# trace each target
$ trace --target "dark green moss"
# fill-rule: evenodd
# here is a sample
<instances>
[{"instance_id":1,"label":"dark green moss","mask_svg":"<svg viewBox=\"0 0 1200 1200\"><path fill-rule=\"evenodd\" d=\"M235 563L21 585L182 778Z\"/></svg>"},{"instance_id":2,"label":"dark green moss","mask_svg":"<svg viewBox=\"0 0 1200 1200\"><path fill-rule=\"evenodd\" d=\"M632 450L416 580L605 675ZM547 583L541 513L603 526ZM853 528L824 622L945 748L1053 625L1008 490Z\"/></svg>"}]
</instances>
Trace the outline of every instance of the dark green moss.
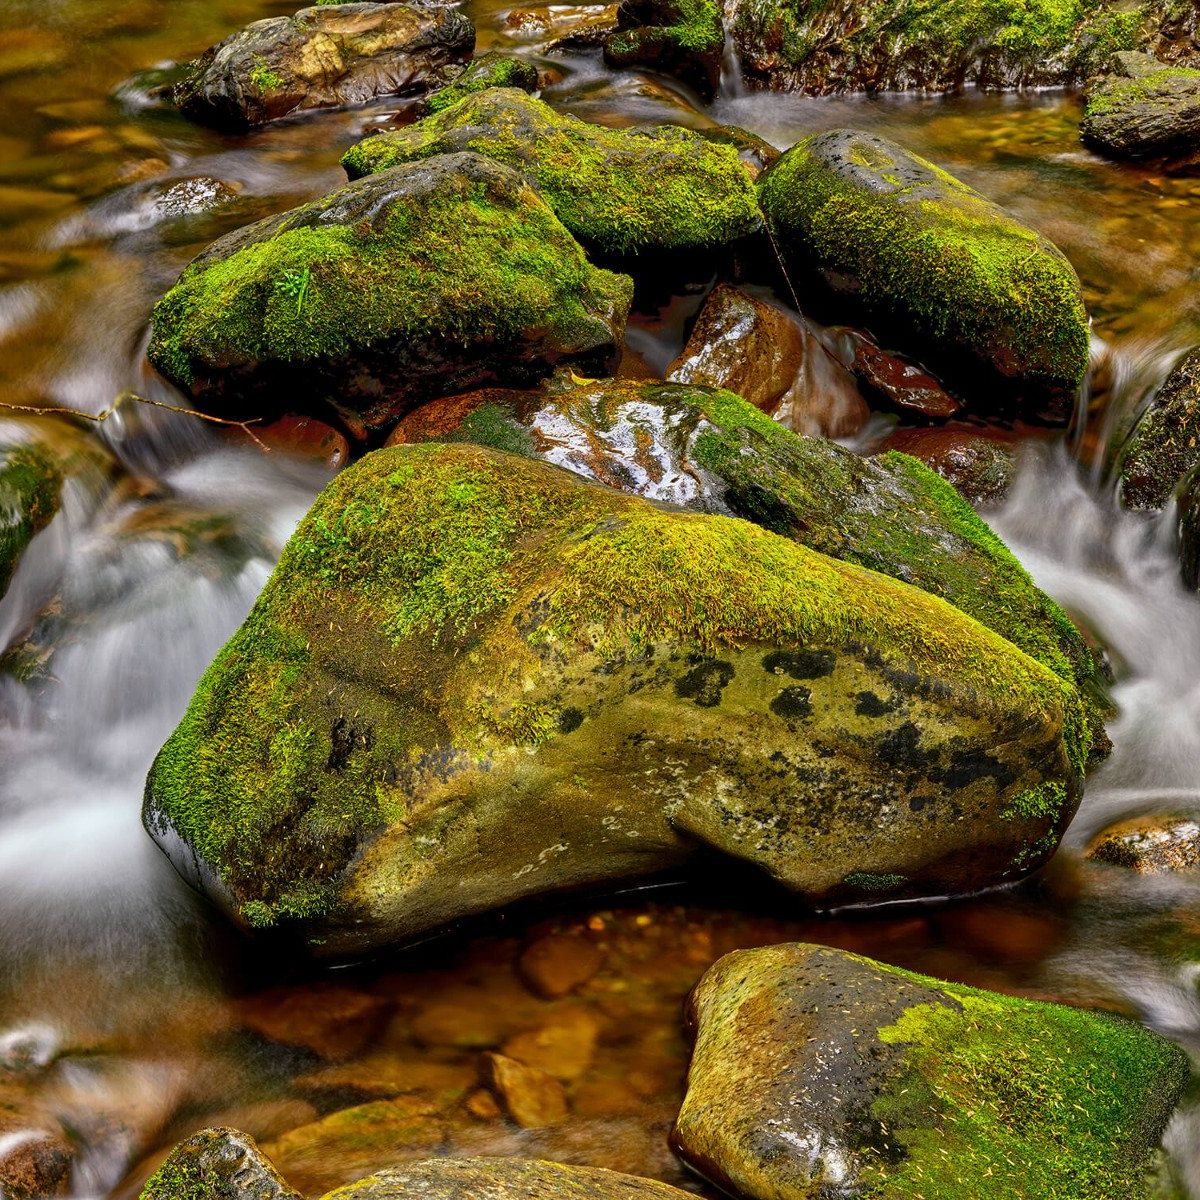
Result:
<instances>
[{"instance_id":1,"label":"dark green moss","mask_svg":"<svg viewBox=\"0 0 1200 1200\"><path fill-rule=\"evenodd\" d=\"M63 480L62 472L47 450L35 444L0 446L0 596L7 589L20 557L34 536L44 528L58 511Z\"/></svg>"},{"instance_id":2,"label":"dark green moss","mask_svg":"<svg viewBox=\"0 0 1200 1200\"><path fill-rule=\"evenodd\" d=\"M603 128L560 113L517 90L494 88L472 95L410 127L368 138L350 149L341 160L351 178L362 177L394 166L458 150L471 150L524 173L571 233L587 245L615 255L650 250L681 251L720 248L756 231L762 223L750 177L733 147L716 144L691 131L676 127L624 130Z\"/></svg>"}]
</instances>

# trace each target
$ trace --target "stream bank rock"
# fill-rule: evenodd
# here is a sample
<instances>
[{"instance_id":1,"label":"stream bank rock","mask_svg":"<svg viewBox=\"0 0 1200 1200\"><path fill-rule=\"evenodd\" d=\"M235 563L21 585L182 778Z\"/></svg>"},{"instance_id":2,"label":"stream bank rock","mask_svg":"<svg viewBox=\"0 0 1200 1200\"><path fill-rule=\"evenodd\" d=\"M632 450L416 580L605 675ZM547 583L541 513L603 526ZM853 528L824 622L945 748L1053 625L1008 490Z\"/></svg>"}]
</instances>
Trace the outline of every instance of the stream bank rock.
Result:
<instances>
[{"instance_id":1,"label":"stream bank rock","mask_svg":"<svg viewBox=\"0 0 1200 1200\"><path fill-rule=\"evenodd\" d=\"M539 458L621 491L710 513L741 517L827 555L877 571L937 595L1001 635L1090 697L1097 692L1099 670L1081 635L1060 608L1035 586L1015 557L951 487L911 457L898 453L865 459L824 439L796 436L730 392L699 386L614 380L578 380L560 373L539 392L491 389L431 402L411 413L393 430L392 442L465 441ZM1107 744L1098 710L1091 717L1097 747Z\"/></svg>"},{"instance_id":2,"label":"stream bank rock","mask_svg":"<svg viewBox=\"0 0 1200 1200\"><path fill-rule=\"evenodd\" d=\"M596 269L547 206L515 171L478 155L461 152L395 168L348 185L321 199L230 233L194 259L153 311L149 361L200 405L245 417L267 416L274 408L338 415L355 433L384 426L421 399L489 381L531 382L564 360L595 370L615 358L633 292L629 278Z\"/></svg>"},{"instance_id":3,"label":"stream bank rock","mask_svg":"<svg viewBox=\"0 0 1200 1200\"><path fill-rule=\"evenodd\" d=\"M878 135L836 129L796 143L759 180L760 203L794 284L815 275L858 316L894 337L898 349L930 362L947 384L958 380L964 398L999 392L1004 400L1066 419L1088 364L1089 329L1079 281L1067 258L1053 244L938 167Z\"/></svg>"},{"instance_id":4,"label":"stream bank rock","mask_svg":"<svg viewBox=\"0 0 1200 1200\"><path fill-rule=\"evenodd\" d=\"M614 255L659 251L689 252L720 249L760 230L761 218L750 176L733 146L714 143L693 131L673 126L644 129L608 129L560 113L515 88L484 90L407 128L370 137L350 149L341 161L352 179L432 156L467 150L484 155L520 172L531 182L569 231L587 246Z\"/></svg>"},{"instance_id":5,"label":"stream bank rock","mask_svg":"<svg viewBox=\"0 0 1200 1200\"><path fill-rule=\"evenodd\" d=\"M965 892L1027 874L1050 855L1078 800L1086 726L1075 688L983 626L927 593L812 551L748 522L664 508L596 485L548 464L470 445L429 444L377 450L330 482L296 532L255 608L203 677L186 715L157 758L147 783L143 821L182 872L250 927L287 926L317 951L335 955L391 943L526 896L680 866L702 844L748 862L816 901Z\"/></svg>"},{"instance_id":6,"label":"stream bank rock","mask_svg":"<svg viewBox=\"0 0 1200 1200\"><path fill-rule=\"evenodd\" d=\"M1180 1049L1129 1020L996 994L928 978L838 950L801 943L730 953L709 970L688 1002L696 1040L686 1096L673 1139L678 1150L697 1171L731 1193L756 1200L818 1200L836 1183L839 1195L905 1200L912 1197L1053 1196L1068 1200L1125 1200L1143 1194L1164 1128L1188 1078L1188 1060Z\"/></svg>"},{"instance_id":7,"label":"stream bank rock","mask_svg":"<svg viewBox=\"0 0 1200 1200\"><path fill-rule=\"evenodd\" d=\"M729 0L725 14L747 86L822 95L850 91L959 91L968 86L992 89L1071 86L1094 76L1114 52L1142 49L1173 60L1200 54L1196 39L1196 8L1192 0L1148 0L1124 6L1100 0L1063 4L1056 0L822 0L800 5L782 0Z\"/></svg>"},{"instance_id":8,"label":"stream bank rock","mask_svg":"<svg viewBox=\"0 0 1200 1200\"><path fill-rule=\"evenodd\" d=\"M1083 141L1090 147L1113 159L1183 156L1194 158L1200 155L1200 70L1169 66L1144 53L1130 52L1115 54L1111 72L1090 88L1080 130Z\"/></svg>"},{"instance_id":9,"label":"stream bank rock","mask_svg":"<svg viewBox=\"0 0 1200 1200\"><path fill-rule=\"evenodd\" d=\"M425 91L451 81L455 65L470 59L476 37L472 22L455 8L447 6L413 6L397 3L348 3L307 7L291 16L274 17L254 22L196 58L173 91L173 100L186 117L222 128L245 129L308 110L359 104L379 96Z\"/></svg>"},{"instance_id":10,"label":"stream bank rock","mask_svg":"<svg viewBox=\"0 0 1200 1200\"><path fill-rule=\"evenodd\" d=\"M623 0L618 7L618 29L606 37L603 44L605 61L616 68L647 67L679 78L697 91L702 98L712 98L720 85L722 57L725 45L723 7L719 0Z\"/></svg>"},{"instance_id":11,"label":"stream bank rock","mask_svg":"<svg viewBox=\"0 0 1200 1200\"><path fill-rule=\"evenodd\" d=\"M0 598L6 592L21 556L35 535L46 526L58 511L64 479L62 471L47 448L32 442L0 445Z\"/></svg>"}]
</instances>

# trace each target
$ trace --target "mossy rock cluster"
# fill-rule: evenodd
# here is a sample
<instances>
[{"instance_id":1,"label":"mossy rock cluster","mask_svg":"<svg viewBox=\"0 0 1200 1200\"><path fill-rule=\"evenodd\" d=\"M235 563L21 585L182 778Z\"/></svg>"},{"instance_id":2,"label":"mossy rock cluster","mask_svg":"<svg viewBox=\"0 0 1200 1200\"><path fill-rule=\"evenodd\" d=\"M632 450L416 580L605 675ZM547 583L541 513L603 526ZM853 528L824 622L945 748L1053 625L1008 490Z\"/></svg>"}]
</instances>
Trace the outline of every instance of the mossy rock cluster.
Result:
<instances>
[{"instance_id":1,"label":"mossy rock cluster","mask_svg":"<svg viewBox=\"0 0 1200 1200\"><path fill-rule=\"evenodd\" d=\"M981 1197L1054 1197L1058 1200L1125 1200L1147 1194L1163 1130L1189 1076L1188 1059L1178 1047L1125 1019L945 983L837 950L812 945L787 944L729 954L709 970L688 1004L696 1040L686 1096L674 1136L676 1148L700 1173L731 1193L755 1200L817 1200L833 1193L873 1200L909 1200L916 1196L971 1200Z\"/></svg>"},{"instance_id":2,"label":"mossy rock cluster","mask_svg":"<svg viewBox=\"0 0 1200 1200\"><path fill-rule=\"evenodd\" d=\"M290 15L259 20L234 33L189 64L182 79L174 86L173 99L184 116L221 128L244 129L314 109L360 104L376 97L436 88L454 76L457 65L471 58L476 33L469 19L453 7L370 3L321 4Z\"/></svg>"},{"instance_id":3,"label":"mossy rock cluster","mask_svg":"<svg viewBox=\"0 0 1200 1200\"><path fill-rule=\"evenodd\" d=\"M1083 141L1098 152L1116 159L1183 156L1196 157L1200 143L1200 69L1168 66L1146 54L1129 52L1115 55L1111 71L1090 88L1080 130Z\"/></svg>"},{"instance_id":4,"label":"mossy rock cluster","mask_svg":"<svg viewBox=\"0 0 1200 1200\"><path fill-rule=\"evenodd\" d=\"M1187 53L1196 28L1196 12L1193 0L1142 0L1127 4L1101 0L836 0L732 0L727 9L729 28L748 85L815 94L922 90L954 93L970 85L990 89L1069 86L1081 83L1100 70L1115 51L1145 50L1171 57Z\"/></svg>"},{"instance_id":5,"label":"mossy rock cluster","mask_svg":"<svg viewBox=\"0 0 1200 1200\"><path fill-rule=\"evenodd\" d=\"M707 512L744 518L819 552L884 574L937 595L1013 643L1091 699L1091 740L1098 751L1106 742L1100 713L1104 703L1099 669L1082 637L1060 608L1034 585L1025 569L953 487L917 460L899 452L865 459L827 440L795 435L732 393L701 386L614 380L581 380L562 373L541 391L486 390L428 403L404 418L393 434L394 441L466 441L543 459L622 491Z\"/></svg>"},{"instance_id":6,"label":"mossy rock cluster","mask_svg":"<svg viewBox=\"0 0 1200 1200\"><path fill-rule=\"evenodd\" d=\"M1078 800L1083 720L1075 687L944 601L895 580L820 554L745 521L668 509L597 486L556 467L473 445L424 444L375 451L329 484L299 528L252 613L206 673L182 722L159 754L148 781L143 820L181 870L248 926L290 925L314 947L333 954L387 944L522 897L674 867L703 845L747 861L804 895L825 902L966 892L1025 875L1050 856Z\"/></svg>"},{"instance_id":7,"label":"mossy rock cluster","mask_svg":"<svg viewBox=\"0 0 1200 1200\"><path fill-rule=\"evenodd\" d=\"M725 44L723 5L717 0L622 0L618 8L618 29L604 39L604 58L609 65L620 68L649 67L676 76L696 89L701 96L708 98L715 93L720 82L722 57Z\"/></svg>"},{"instance_id":8,"label":"mossy rock cluster","mask_svg":"<svg viewBox=\"0 0 1200 1200\"><path fill-rule=\"evenodd\" d=\"M795 287L815 276L839 296L849 312L889 337L898 348L937 363L940 375L969 406L979 409L1001 401L1026 411L1064 419L1069 414L1088 363L1089 329L1078 277L1058 247L937 166L874 134L837 129L799 142L783 155L758 182L761 205Z\"/></svg>"},{"instance_id":9,"label":"mossy rock cluster","mask_svg":"<svg viewBox=\"0 0 1200 1200\"><path fill-rule=\"evenodd\" d=\"M734 147L714 142L690 130L672 126L623 130L608 129L562 114L517 89L484 90L408 128L373 136L352 147L341 160L351 179L450 152L472 151L523 173L570 232L586 246L613 256L639 253L714 251L759 231L761 220L752 182Z\"/></svg>"},{"instance_id":10,"label":"mossy rock cluster","mask_svg":"<svg viewBox=\"0 0 1200 1200\"><path fill-rule=\"evenodd\" d=\"M5 593L23 553L35 535L46 526L58 511L64 479L62 470L49 450L35 443L0 445L0 598Z\"/></svg>"},{"instance_id":11,"label":"mossy rock cluster","mask_svg":"<svg viewBox=\"0 0 1200 1200\"><path fill-rule=\"evenodd\" d=\"M516 88L531 94L537 90L540 83L537 68L528 60L491 52L472 61L451 84L432 93L426 101L427 112L439 112L456 104L467 96L492 88Z\"/></svg>"},{"instance_id":12,"label":"mossy rock cluster","mask_svg":"<svg viewBox=\"0 0 1200 1200\"><path fill-rule=\"evenodd\" d=\"M547 205L517 172L486 157L460 152L386 170L296 209L265 219L220 239L195 259L153 311L148 357L157 369L203 407L259 418L281 405L327 417L332 410L355 433L386 426L413 404L435 395L489 381L532 382L562 361L601 368L617 355L633 290L629 278L596 269Z\"/></svg>"}]
</instances>

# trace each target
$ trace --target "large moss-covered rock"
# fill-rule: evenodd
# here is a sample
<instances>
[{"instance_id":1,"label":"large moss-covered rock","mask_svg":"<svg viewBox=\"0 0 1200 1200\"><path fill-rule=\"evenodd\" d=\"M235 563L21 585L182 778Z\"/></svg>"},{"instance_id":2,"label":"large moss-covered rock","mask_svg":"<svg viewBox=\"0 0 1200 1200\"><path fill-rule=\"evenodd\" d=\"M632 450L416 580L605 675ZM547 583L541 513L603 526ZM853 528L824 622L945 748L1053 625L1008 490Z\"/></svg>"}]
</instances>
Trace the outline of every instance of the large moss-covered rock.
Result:
<instances>
[{"instance_id":1,"label":"large moss-covered rock","mask_svg":"<svg viewBox=\"0 0 1200 1200\"><path fill-rule=\"evenodd\" d=\"M439 154L470 149L524 173L572 234L589 246L616 255L644 251L693 251L719 248L757 231L761 221L750 176L732 146L717 144L692 131L672 126L647 129L610 130L561 113L515 89L489 89L407 128L371 137L348 150L342 161L351 179Z\"/></svg>"},{"instance_id":2,"label":"large moss-covered rock","mask_svg":"<svg viewBox=\"0 0 1200 1200\"><path fill-rule=\"evenodd\" d=\"M615 357L632 293L630 279L591 267L578 244L519 174L489 159L465 152L402 166L356 182L324 198L226 235L198 256L155 308L148 354L153 365L198 402L255 417L283 405L292 411L333 409L355 428L386 424L416 401L488 380L532 380L562 360L600 365Z\"/></svg>"},{"instance_id":3,"label":"large moss-covered rock","mask_svg":"<svg viewBox=\"0 0 1200 1200\"><path fill-rule=\"evenodd\" d=\"M1118 474L1121 500L1126 507L1138 510L1158 510L1165 506L1178 486L1200 462L1200 347L1189 353L1175 366L1137 422L1118 454Z\"/></svg>"},{"instance_id":4,"label":"large moss-covered rock","mask_svg":"<svg viewBox=\"0 0 1200 1200\"><path fill-rule=\"evenodd\" d=\"M1112 158L1139 158L1181 155L1195 156L1200 150L1200 70L1169 66L1144 53L1128 52L1115 55L1112 70L1090 89L1080 129L1084 143Z\"/></svg>"},{"instance_id":5,"label":"large moss-covered rock","mask_svg":"<svg viewBox=\"0 0 1200 1200\"><path fill-rule=\"evenodd\" d=\"M294 113L333 106L359 104L375 97L440 86L454 73L453 66L470 58L476 37L470 20L452 6L359 3L306 7L293 15L262 19L235 33L197 58L174 89L173 98L182 112L193 119L221 127L242 128L260 125Z\"/></svg>"},{"instance_id":6,"label":"large moss-covered rock","mask_svg":"<svg viewBox=\"0 0 1200 1200\"><path fill-rule=\"evenodd\" d=\"M1088 362L1089 333L1079 280L1065 256L1052 244L940 168L877 135L839 129L800 141L769 169L759 182L760 203L790 274L798 287L806 275L816 273L854 312L897 342L897 348L925 356L945 382L955 384L960 397L980 408L982 399L997 389L1035 411L1046 406L1068 415Z\"/></svg>"},{"instance_id":7,"label":"large moss-covered rock","mask_svg":"<svg viewBox=\"0 0 1200 1200\"><path fill-rule=\"evenodd\" d=\"M1031 1197L1065 1200L1126 1200L1143 1194L1162 1132L1188 1076L1188 1059L1178 1048L1132 1022L1096 1013L1009 997L933 980L838 950L800 943L730 953L707 972L689 1002L696 1043L686 1096L675 1132L676 1147L699 1172L736 1195L759 1200L814 1200L832 1195L888 1200Z\"/></svg>"},{"instance_id":8,"label":"large moss-covered rock","mask_svg":"<svg viewBox=\"0 0 1200 1200\"><path fill-rule=\"evenodd\" d=\"M720 82L721 62L725 44L723 7L719 0L622 0L618 8L618 29L604 39L604 58L614 67L644 66L677 76L707 98L715 92Z\"/></svg>"},{"instance_id":9,"label":"large moss-covered rock","mask_svg":"<svg viewBox=\"0 0 1200 1200\"><path fill-rule=\"evenodd\" d=\"M182 871L250 926L290 924L315 947L338 953L395 941L519 897L676 866L702 844L756 864L786 885L821 901L960 892L1019 877L1047 859L1077 803L1083 720L1075 688L995 634L930 594L817 553L745 521L665 509L511 454L464 445L429 444L388 448L368 456L328 485L293 537L253 612L206 673L182 722L159 754L148 781L143 820Z\"/></svg>"},{"instance_id":10,"label":"large moss-covered rock","mask_svg":"<svg viewBox=\"0 0 1200 1200\"><path fill-rule=\"evenodd\" d=\"M1103 0L835 0L730 0L726 12L745 80L750 86L822 94L849 91L925 90L957 91L968 85L990 88L1065 86L1080 83L1098 71L1115 51L1146 49L1175 58L1200 52L1195 43L1196 11L1193 0L1144 0L1127 4Z\"/></svg>"},{"instance_id":11,"label":"large moss-covered rock","mask_svg":"<svg viewBox=\"0 0 1200 1200\"><path fill-rule=\"evenodd\" d=\"M34 536L44 528L58 511L64 475L49 450L35 443L0 444L0 597L5 592L22 554Z\"/></svg>"},{"instance_id":12,"label":"large moss-covered rock","mask_svg":"<svg viewBox=\"0 0 1200 1200\"><path fill-rule=\"evenodd\" d=\"M867 460L825 439L797 436L729 392L698 386L615 380L580 380L561 375L539 392L490 389L428 403L407 416L393 432L393 441L467 441L541 458L620 490L700 511L742 517L829 556L867 567L938 595L1002 636L1098 701L1099 671L1081 635L1058 606L1037 589L1023 567L954 489L912 457L893 453ZM1091 718L1097 743L1106 743L1098 713Z\"/></svg>"}]
</instances>

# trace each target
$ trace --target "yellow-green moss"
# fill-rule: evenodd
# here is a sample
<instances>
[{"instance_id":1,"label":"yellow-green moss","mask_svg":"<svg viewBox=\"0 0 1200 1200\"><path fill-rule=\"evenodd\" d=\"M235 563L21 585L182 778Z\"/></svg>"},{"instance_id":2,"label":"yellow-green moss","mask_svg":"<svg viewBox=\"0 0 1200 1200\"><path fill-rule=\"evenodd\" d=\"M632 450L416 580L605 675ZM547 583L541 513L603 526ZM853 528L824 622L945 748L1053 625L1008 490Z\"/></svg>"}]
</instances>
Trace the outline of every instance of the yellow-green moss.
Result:
<instances>
[{"instance_id":1,"label":"yellow-green moss","mask_svg":"<svg viewBox=\"0 0 1200 1200\"><path fill-rule=\"evenodd\" d=\"M0 597L4 593L16 568L19 558L35 535L46 526L58 510L63 480L62 472L47 450L33 444L0 446Z\"/></svg>"},{"instance_id":2,"label":"yellow-green moss","mask_svg":"<svg viewBox=\"0 0 1200 1200\"><path fill-rule=\"evenodd\" d=\"M530 93L537 90L539 82L537 68L527 60L503 55L493 52L474 60L451 84L432 93L426 101L428 111L436 113L452 106L469 95L491 88L517 88Z\"/></svg>"}]
</instances>

